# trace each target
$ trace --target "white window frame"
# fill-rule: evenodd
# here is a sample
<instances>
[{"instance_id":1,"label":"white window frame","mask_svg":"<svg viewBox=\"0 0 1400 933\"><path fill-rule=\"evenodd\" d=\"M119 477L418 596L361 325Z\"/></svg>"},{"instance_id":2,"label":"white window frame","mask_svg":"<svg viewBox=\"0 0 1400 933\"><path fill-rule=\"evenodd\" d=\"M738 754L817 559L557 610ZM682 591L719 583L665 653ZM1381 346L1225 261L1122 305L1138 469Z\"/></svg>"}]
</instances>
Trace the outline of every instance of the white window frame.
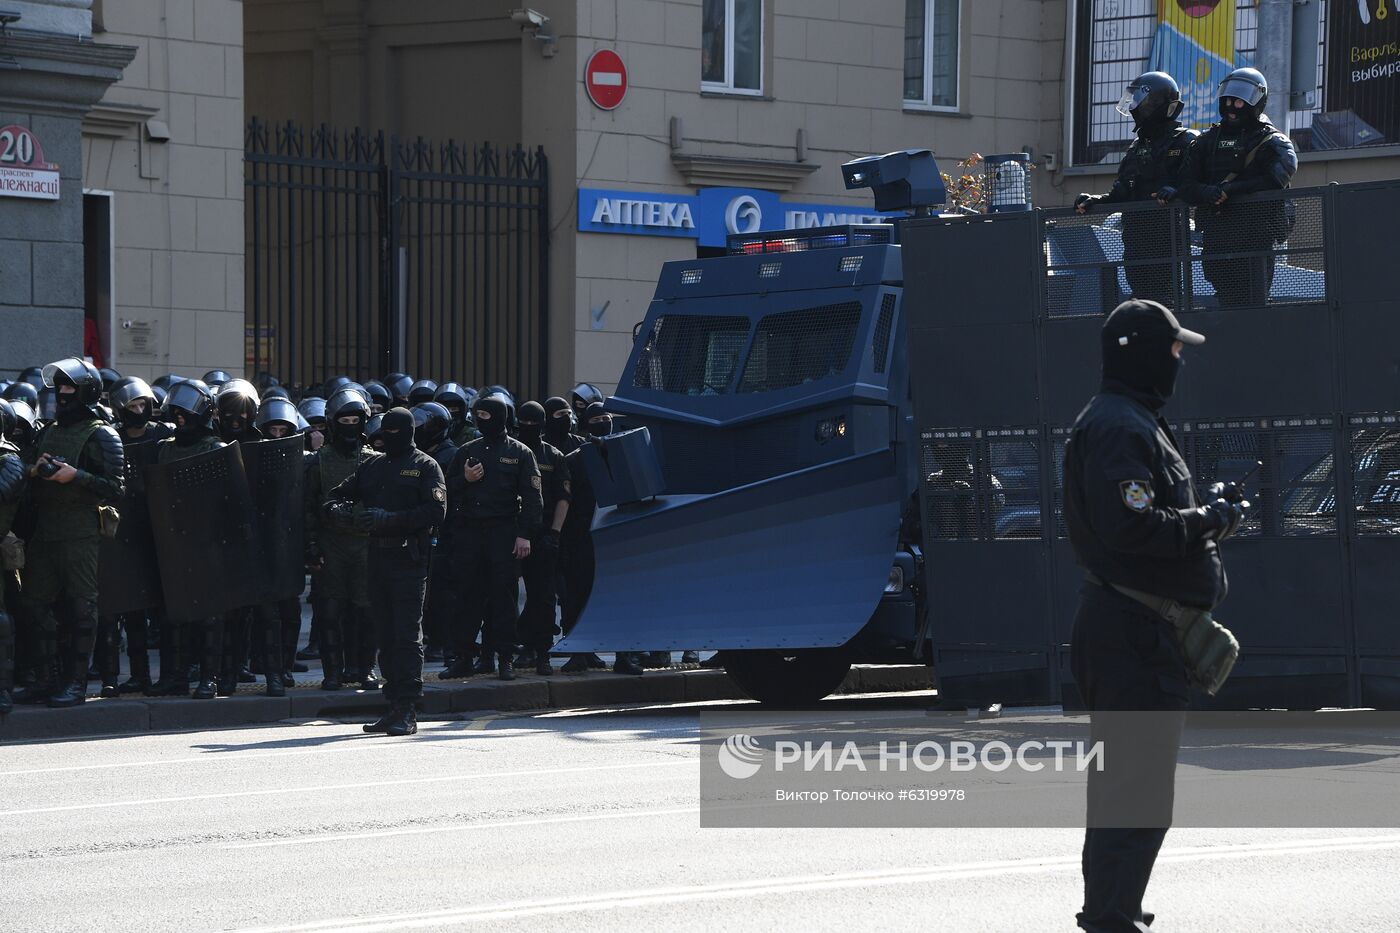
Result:
<instances>
[{"instance_id":1,"label":"white window frame","mask_svg":"<svg viewBox=\"0 0 1400 933\"><path fill-rule=\"evenodd\" d=\"M920 99L903 98L903 109L945 113L961 113L961 75L963 46L962 41L962 21L964 13L961 0L958 1L957 57L954 70L955 92L953 105L931 104L933 59L932 40L934 13L934 0L923 0L925 19L923 49L924 64L923 77L923 91Z\"/></svg>"},{"instance_id":2,"label":"white window frame","mask_svg":"<svg viewBox=\"0 0 1400 933\"><path fill-rule=\"evenodd\" d=\"M734 76L735 56L734 52L735 8L736 0L725 0L725 78L724 83L701 81L701 91L707 93L759 97L763 96L766 82L766 0L756 0L759 4L759 31L757 51L759 62L759 85L758 89L738 88L734 87Z\"/></svg>"}]
</instances>

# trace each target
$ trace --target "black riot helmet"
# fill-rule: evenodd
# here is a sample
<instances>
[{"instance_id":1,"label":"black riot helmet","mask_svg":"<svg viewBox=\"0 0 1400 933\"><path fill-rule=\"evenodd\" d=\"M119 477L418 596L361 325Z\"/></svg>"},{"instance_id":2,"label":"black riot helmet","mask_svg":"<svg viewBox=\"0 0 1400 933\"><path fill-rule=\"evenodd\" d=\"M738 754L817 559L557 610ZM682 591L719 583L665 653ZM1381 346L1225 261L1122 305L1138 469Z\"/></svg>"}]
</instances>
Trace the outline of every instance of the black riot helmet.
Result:
<instances>
[{"instance_id":1,"label":"black riot helmet","mask_svg":"<svg viewBox=\"0 0 1400 933\"><path fill-rule=\"evenodd\" d=\"M421 450L432 450L444 441L453 422L450 412L442 405L436 402L431 401L416 405L412 411L415 424L415 442Z\"/></svg>"},{"instance_id":2,"label":"black riot helmet","mask_svg":"<svg viewBox=\"0 0 1400 933\"><path fill-rule=\"evenodd\" d=\"M358 449L364 444L365 428L371 414L370 406L361 388L354 383L340 389L325 402L324 411L332 444L339 450L347 453ZM342 422L342 418L355 420Z\"/></svg>"},{"instance_id":3,"label":"black riot helmet","mask_svg":"<svg viewBox=\"0 0 1400 933\"><path fill-rule=\"evenodd\" d=\"M156 410L163 409L167 396L167 392L165 388L152 384L151 389L156 401Z\"/></svg>"},{"instance_id":4,"label":"black riot helmet","mask_svg":"<svg viewBox=\"0 0 1400 933\"><path fill-rule=\"evenodd\" d=\"M605 400L605 396L595 385L587 383L578 383L571 392L571 401L573 409L578 415L582 416L589 405L595 403L602 404Z\"/></svg>"},{"instance_id":5,"label":"black riot helmet","mask_svg":"<svg viewBox=\"0 0 1400 933\"><path fill-rule=\"evenodd\" d=\"M451 414L454 425L464 423L472 402L465 389L456 382L448 382L439 386L432 400L442 406Z\"/></svg>"},{"instance_id":6,"label":"black riot helmet","mask_svg":"<svg viewBox=\"0 0 1400 933\"><path fill-rule=\"evenodd\" d=\"M216 410L220 428L225 440L236 439L253 425L259 410L259 397L256 389L251 383L241 379L233 379L228 381L218 388L216 396Z\"/></svg>"},{"instance_id":7,"label":"black riot helmet","mask_svg":"<svg viewBox=\"0 0 1400 933\"><path fill-rule=\"evenodd\" d=\"M384 451L384 445L382 431L383 414L377 414L370 418L365 428L366 435L366 439L370 446L377 451Z\"/></svg>"},{"instance_id":8,"label":"black riot helmet","mask_svg":"<svg viewBox=\"0 0 1400 933\"><path fill-rule=\"evenodd\" d=\"M0 398L2 398L5 391L9 389L9 387L15 383L11 380L0 380Z\"/></svg>"},{"instance_id":9,"label":"black riot helmet","mask_svg":"<svg viewBox=\"0 0 1400 933\"><path fill-rule=\"evenodd\" d=\"M1180 89L1174 78L1165 72L1154 71L1142 74L1129 83L1116 108L1120 114L1131 117L1138 128L1155 126L1175 119L1185 106L1180 97Z\"/></svg>"},{"instance_id":10,"label":"black riot helmet","mask_svg":"<svg viewBox=\"0 0 1400 933\"><path fill-rule=\"evenodd\" d=\"M32 408L36 408L38 403L38 394L36 385L22 380L14 383L5 390L4 399L11 401L22 401L26 403Z\"/></svg>"},{"instance_id":11,"label":"black riot helmet","mask_svg":"<svg viewBox=\"0 0 1400 933\"><path fill-rule=\"evenodd\" d=\"M153 389L158 389L169 392L169 387L183 378L173 373L168 373L156 378L151 384Z\"/></svg>"},{"instance_id":12,"label":"black riot helmet","mask_svg":"<svg viewBox=\"0 0 1400 933\"><path fill-rule=\"evenodd\" d=\"M424 379L413 383L408 394L409 403L414 406L433 401L438 387L432 380Z\"/></svg>"},{"instance_id":13,"label":"black riot helmet","mask_svg":"<svg viewBox=\"0 0 1400 933\"><path fill-rule=\"evenodd\" d=\"M300 431L300 419L295 406L288 398L274 396L265 397L257 413L254 424L262 435L272 438L289 436Z\"/></svg>"},{"instance_id":14,"label":"black riot helmet","mask_svg":"<svg viewBox=\"0 0 1400 933\"><path fill-rule=\"evenodd\" d=\"M393 406L393 399L389 390L380 380L369 380L363 386L369 396L371 409L381 412Z\"/></svg>"},{"instance_id":15,"label":"black riot helmet","mask_svg":"<svg viewBox=\"0 0 1400 933\"><path fill-rule=\"evenodd\" d=\"M109 368L100 368L99 373L103 388L103 394L109 396L111 391L114 386L122 377L120 373L113 369Z\"/></svg>"},{"instance_id":16,"label":"black riot helmet","mask_svg":"<svg viewBox=\"0 0 1400 933\"><path fill-rule=\"evenodd\" d=\"M1257 122L1263 113L1268 98L1268 88L1266 80L1261 72L1253 68L1238 68L1228 74L1218 87L1217 95L1221 117L1227 125ZM1243 107L1236 107L1226 102L1231 98L1243 101Z\"/></svg>"},{"instance_id":17,"label":"black riot helmet","mask_svg":"<svg viewBox=\"0 0 1400 933\"><path fill-rule=\"evenodd\" d=\"M45 387L57 390L64 385L73 386L76 390L73 403L81 408L97 404L100 400L103 389L100 373L93 365L79 358L68 358L46 365L43 370L43 382ZM66 407L60 394L59 408Z\"/></svg>"},{"instance_id":18,"label":"black riot helmet","mask_svg":"<svg viewBox=\"0 0 1400 933\"><path fill-rule=\"evenodd\" d=\"M326 400L317 396L308 396L302 400L298 407L298 411L311 427L317 427L319 422L322 426L327 419L326 408Z\"/></svg>"},{"instance_id":19,"label":"black riot helmet","mask_svg":"<svg viewBox=\"0 0 1400 933\"><path fill-rule=\"evenodd\" d=\"M122 377L112 387L109 394L110 404L121 425L127 428L136 429L144 426L154 417L158 404L154 391L145 381L137 377ZM145 406L134 409L130 406L139 401L145 401Z\"/></svg>"},{"instance_id":20,"label":"black riot helmet","mask_svg":"<svg viewBox=\"0 0 1400 933\"><path fill-rule=\"evenodd\" d=\"M265 398L268 389L281 386L280 381L270 373L263 371L256 376L255 383Z\"/></svg>"},{"instance_id":21,"label":"black riot helmet","mask_svg":"<svg viewBox=\"0 0 1400 933\"><path fill-rule=\"evenodd\" d=\"M264 389L261 394L261 398L265 402L271 399L279 399L290 400L290 396L286 389L278 384L274 386L270 386Z\"/></svg>"},{"instance_id":22,"label":"black riot helmet","mask_svg":"<svg viewBox=\"0 0 1400 933\"><path fill-rule=\"evenodd\" d=\"M391 394L392 400L396 405L406 401L414 383L413 377L405 373L395 372L388 375L384 378L383 382Z\"/></svg>"},{"instance_id":23,"label":"black riot helmet","mask_svg":"<svg viewBox=\"0 0 1400 933\"><path fill-rule=\"evenodd\" d=\"M183 380L174 384L168 391L164 407L169 420L176 423L179 430L178 418L184 417L186 430L203 429L209 428L214 409L214 394L202 380Z\"/></svg>"},{"instance_id":24,"label":"black riot helmet","mask_svg":"<svg viewBox=\"0 0 1400 933\"><path fill-rule=\"evenodd\" d=\"M20 400L9 401L9 405L14 417L10 428L5 435L18 445L23 446L33 441L38 425L38 420L34 409L28 402Z\"/></svg>"},{"instance_id":25,"label":"black riot helmet","mask_svg":"<svg viewBox=\"0 0 1400 933\"><path fill-rule=\"evenodd\" d=\"M370 406L359 386L351 385L338 391L322 403L320 417L331 421L345 415L357 415L367 421L371 414ZM303 414L311 421L312 415L303 410Z\"/></svg>"},{"instance_id":26,"label":"black riot helmet","mask_svg":"<svg viewBox=\"0 0 1400 933\"><path fill-rule=\"evenodd\" d=\"M16 381L28 383L36 388L42 384L42 367L32 366L20 371Z\"/></svg>"},{"instance_id":27,"label":"black riot helmet","mask_svg":"<svg viewBox=\"0 0 1400 933\"><path fill-rule=\"evenodd\" d=\"M322 387L321 396L328 399L338 390L348 385L355 384L348 376L338 375L327 380Z\"/></svg>"},{"instance_id":28,"label":"black riot helmet","mask_svg":"<svg viewBox=\"0 0 1400 933\"><path fill-rule=\"evenodd\" d=\"M1175 342L1196 346L1205 342L1205 336L1181 326L1171 311L1157 301L1131 299L1118 305L1105 321L1100 334L1104 380L1113 380L1141 393L1150 407L1159 408L1171 397L1182 362L1173 350Z\"/></svg>"},{"instance_id":29,"label":"black riot helmet","mask_svg":"<svg viewBox=\"0 0 1400 933\"><path fill-rule=\"evenodd\" d=\"M0 439L8 439L15 426L16 420L16 416L10 403L4 399L0 399Z\"/></svg>"},{"instance_id":30,"label":"black riot helmet","mask_svg":"<svg viewBox=\"0 0 1400 933\"><path fill-rule=\"evenodd\" d=\"M206 372L203 377L202 381L210 388L216 390L225 383L229 382L233 378L225 371L216 369Z\"/></svg>"}]
</instances>

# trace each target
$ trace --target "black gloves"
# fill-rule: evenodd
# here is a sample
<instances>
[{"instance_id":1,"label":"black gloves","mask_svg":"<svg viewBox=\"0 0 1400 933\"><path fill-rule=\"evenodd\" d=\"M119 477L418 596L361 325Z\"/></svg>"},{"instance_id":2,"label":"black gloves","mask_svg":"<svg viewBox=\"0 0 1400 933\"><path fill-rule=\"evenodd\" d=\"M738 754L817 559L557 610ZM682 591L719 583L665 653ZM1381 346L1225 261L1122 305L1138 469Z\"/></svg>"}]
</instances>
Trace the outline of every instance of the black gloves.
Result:
<instances>
[{"instance_id":1,"label":"black gloves","mask_svg":"<svg viewBox=\"0 0 1400 933\"><path fill-rule=\"evenodd\" d=\"M1102 196L1081 193L1075 199L1073 206L1077 211L1086 212L1092 210L1095 204L1102 199Z\"/></svg>"},{"instance_id":2,"label":"black gloves","mask_svg":"<svg viewBox=\"0 0 1400 933\"><path fill-rule=\"evenodd\" d=\"M1209 540L1222 541L1234 534L1244 519L1249 506L1244 502L1231 502L1224 498L1219 498L1198 510L1204 515L1206 530L1203 537Z\"/></svg>"},{"instance_id":3,"label":"black gloves","mask_svg":"<svg viewBox=\"0 0 1400 933\"><path fill-rule=\"evenodd\" d=\"M323 508L323 512L330 523L335 527L343 531L354 528L355 504L347 501L334 501L326 504Z\"/></svg>"},{"instance_id":4,"label":"black gloves","mask_svg":"<svg viewBox=\"0 0 1400 933\"><path fill-rule=\"evenodd\" d=\"M354 525L356 530L365 533L372 533L381 528L391 513L383 509L364 507L356 511Z\"/></svg>"},{"instance_id":5,"label":"black gloves","mask_svg":"<svg viewBox=\"0 0 1400 933\"><path fill-rule=\"evenodd\" d=\"M1154 197L1161 201L1168 202L1174 200L1178 193L1178 189L1172 186L1167 185L1160 188L1154 193Z\"/></svg>"},{"instance_id":6,"label":"black gloves","mask_svg":"<svg viewBox=\"0 0 1400 933\"><path fill-rule=\"evenodd\" d=\"M1221 187L1214 185L1200 185L1197 190L1198 192L1199 203L1206 205L1215 205L1220 199L1224 192Z\"/></svg>"},{"instance_id":7,"label":"black gloves","mask_svg":"<svg viewBox=\"0 0 1400 933\"><path fill-rule=\"evenodd\" d=\"M557 549L560 544L560 533L552 529L545 529L540 536L540 541L541 545Z\"/></svg>"}]
</instances>

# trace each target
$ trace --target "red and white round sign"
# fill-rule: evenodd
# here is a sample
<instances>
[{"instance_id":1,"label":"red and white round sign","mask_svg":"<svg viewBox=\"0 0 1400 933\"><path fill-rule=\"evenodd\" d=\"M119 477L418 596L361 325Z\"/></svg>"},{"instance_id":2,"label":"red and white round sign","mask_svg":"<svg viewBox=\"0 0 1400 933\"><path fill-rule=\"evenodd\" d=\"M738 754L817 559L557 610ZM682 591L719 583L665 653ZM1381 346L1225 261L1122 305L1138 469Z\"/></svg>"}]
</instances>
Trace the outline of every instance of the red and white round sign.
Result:
<instances>
[{"instance_id":1,"label":"red and white round sign","mask_svg":"<svg viewBox=\"0 0 1400 933\"><path fill-rule=\"evenodd\" d=\"M594 52L587 62L585 70L585 87L591 101L598 107L604 110L612 110L618 107L625 97L628 81L626 68L621 58L615 51L608 49L601 49Z\"/></svg>"}]
</instances>

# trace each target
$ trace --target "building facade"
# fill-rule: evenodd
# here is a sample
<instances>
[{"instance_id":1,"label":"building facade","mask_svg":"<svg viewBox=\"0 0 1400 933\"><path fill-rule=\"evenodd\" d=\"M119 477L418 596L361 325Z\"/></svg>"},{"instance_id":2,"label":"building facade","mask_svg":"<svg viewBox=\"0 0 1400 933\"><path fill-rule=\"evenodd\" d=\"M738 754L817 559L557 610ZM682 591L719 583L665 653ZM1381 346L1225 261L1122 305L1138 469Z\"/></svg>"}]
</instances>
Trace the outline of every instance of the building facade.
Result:
<instances>
[{"instance_id":1,"label":"building facade","mask_svg":"<svg viewBox=\"0 0 1400 933\"><path fill-rule=\"evenodd\" d=\"M95 318L110 363L132 373L244 369L271 332L254 322L253 213L244 147L249 119L274 127L361 129L476 155L494 146L547 156L546 219L527 238L548 256L512 273L541 280L528 303L507 289L494 313L526 317L509 352L534 354L538 374L520 392L561 391L579 379L613 389L663 262L713 254L729 232L870 218L870 193L845 191L838 166L851 158L905 148L932 148L947 173L971 153L1029 153L1034 203L1061 206L1081 191L1105 191L1132 127L1113 107L1128 79L1148 68L1167 68L1182 81L1192 120L1208 123L1220 72L1247 62L1264 68L1275 88L1271 113L1292 132L1302 153L1297 186L1393 177L1400 168L1398 17L1378 15L1375 0L1223 0L1191 4L1152 0L542 0L516 14L483 0L178 0L55 0L18 6L90 11L92 45L136 49L129 65L82 119L80 191L86 188L85 293L55 297L50 285L66 267L33 259L39 244L0 243L0 312L10 316L56 307ZM336 337L349 354L368 322L392 329L394 314L414 320L422 305L401 270L455 262L441 246L450 217L379 261L384 277ZM418 376L485 384L509 378L501 354L462 352ZM433 313L468 323L479 311L455 280ZM302 288L285 302L297 316L320 314L344 297ZM475 249L517 250L524 237L508 224L486 235L466 232ZM317 365L382 376L376 364L337 352ZM311 235L312 244L381 235L370 226ZM501 342L505 328L464 329L463 341ZM51 350L6 350L0 364L13 368ZM29 263L29 286L15 285L22 263ZM305 381L332 374L308 365Z\"/></svg>"}]
</instances>

